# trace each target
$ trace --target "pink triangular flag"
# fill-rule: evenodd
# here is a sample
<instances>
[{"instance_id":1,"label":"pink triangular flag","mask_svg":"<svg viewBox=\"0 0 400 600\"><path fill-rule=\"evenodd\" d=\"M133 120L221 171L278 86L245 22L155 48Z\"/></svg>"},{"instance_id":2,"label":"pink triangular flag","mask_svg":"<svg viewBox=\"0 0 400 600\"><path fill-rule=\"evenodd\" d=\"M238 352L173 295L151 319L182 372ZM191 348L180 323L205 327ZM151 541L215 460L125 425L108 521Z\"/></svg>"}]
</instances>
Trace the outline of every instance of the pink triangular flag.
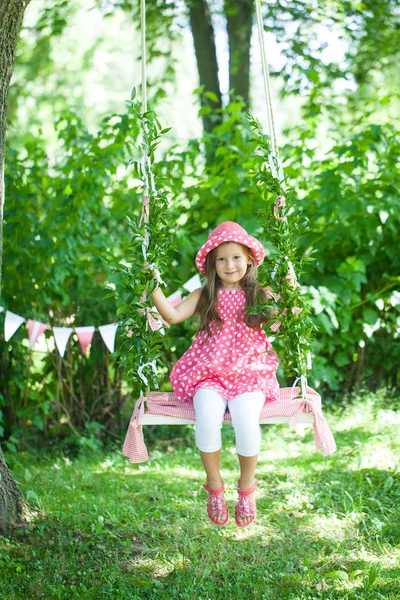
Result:
<instances>
[{"instance_id":1,"label":"pink triangular flag","mask_svg":"<svg viewBox=\"0 0 400 600\"><path fill-rule=\"evenodd\" d=\"M182 302L182 298L181 293L182 292L178 291L174 293L167 298L174 307L176 306Z\"/></svg>"},{"instance_id":2,"label":"pink triangular flag","mask_svg":"<svg viewBox=\"0 0 400 600\"><path fill-rule=\"evenodd\" d=\"M95 329L95 326L88 326L86 327L75 327L75 331L78 337L79 343L83 353L85 357L86 355L88 346L89 346L92 340Z\"/></svg>"},{"instance_id":3,"label":"pink triangular flag","mask_svg":"<svg viewBox=\"0 0 400 600\"><path fill-rule=\"evenodd\" d=\"M62 358L64 356L66 347L69 339L73 331L73 328L57 327L53 327L53 334L55 339L56 345Z\"/></svg>"},{"instance_id":4,"label":"pink triangular flag","mask_svg":"<svg viewBox=\"0 0 400 600\"><path fill-rule=\"evenodd\" d=\"M114 323L107 325L99 326L99 331L104 342L110 352L114 352L115 344L116 331L119 323Z\"/></svg>"},{"instance_id":5,"label":"pink triangular flag","mask_svg":"<svg viewBox=\"0 0 400 600\"><path fill-rule=\"evenodd\" d=\"M28 328L29 345L28 349L31 350L38 338L48 327L47 325L40 322L29 319L27 322Z\"/></svg>"},{"instance_id":6,"label":"pink triangular flag","mask_svg":"<svg viewBox=\"0 0 400 600\"><path fill-rule=\"evenodd\" d=\"M12 312L7 310L5 318L4 329L5 341L9 340L15 332L25 320L24 318Z\"/></svg>"}]
</instances>

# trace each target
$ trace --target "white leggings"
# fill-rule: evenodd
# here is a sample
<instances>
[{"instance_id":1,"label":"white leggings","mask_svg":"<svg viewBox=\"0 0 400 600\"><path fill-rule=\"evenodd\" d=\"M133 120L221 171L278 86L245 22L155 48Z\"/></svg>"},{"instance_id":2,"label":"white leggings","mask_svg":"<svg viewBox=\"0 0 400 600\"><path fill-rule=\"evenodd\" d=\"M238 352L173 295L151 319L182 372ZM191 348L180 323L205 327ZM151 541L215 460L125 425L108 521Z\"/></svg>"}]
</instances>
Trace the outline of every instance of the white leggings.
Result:
<instances>
[{"instance_id":1,"label":"white leggings","mask_svg":"<svg viewBox=\"0 0 400 600\"><path fill-rule=\"evenodd\" d=\"M194 395L194 405L196 416L196 446L203 452L214 452L221 449L221 430L225 411L228 404L236 437L236 445L237 453L242 456L254 456L259 453L261 437L260 433L259 420L260 413L265 401L265 393L260 391L241 394L228 401L219 393L211 389L205 388L199 388Z\"/></svg>"}]
</instances>

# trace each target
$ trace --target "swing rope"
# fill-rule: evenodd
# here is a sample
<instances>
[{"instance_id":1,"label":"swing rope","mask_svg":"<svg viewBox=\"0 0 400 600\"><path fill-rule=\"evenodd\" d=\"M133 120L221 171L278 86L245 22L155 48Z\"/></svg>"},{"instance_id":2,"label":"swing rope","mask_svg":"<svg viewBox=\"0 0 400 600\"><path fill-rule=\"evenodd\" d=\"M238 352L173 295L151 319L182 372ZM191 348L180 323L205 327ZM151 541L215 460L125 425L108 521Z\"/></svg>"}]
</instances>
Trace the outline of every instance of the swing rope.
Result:
<instances>
[{"instance_id":1,"label":"swing rope","mask_svg":"<svg viewBox=\"0 0 400 600\"><path fill-rule=\"evenodd\" d=\"M141 136L141 140L142 156L140 162L140 170L144 184L144 191L141 215L139 223L139 227L144 226L144 233L142 247L142 251L145 263L148 269L153 272L159 285L166 285L162 279L159 271L155 264L149 264L147 261L147 252L150 242L150 234L147 227L150 220L151 202L151 196L156 194L156 189L154 175L152 171L147 140L147 135L146 126L143 120L143 116L147 111L147 66L146 43L146 0L141 0L141 81L142 103Z\"/></svg>"},{"instance_id":2,"label":"swing rope","mask_svg":"<svg viewBox=\"0 0 400 600\"><path fill-rule=\"evenodd\" d=\"M257 20L258 34L260 49L263 77L265 98L266 102L270 138L271 152L268 160L272 176L279 180L280 185L284 190L284 174L283 169L279 155L279 148L277 143L277 139L272 99L270 81L269 68L264 40L264 30L261 7L261 0L256 0L255 3ZM293 389L299 381L300 383L302 399L305 403L308 412L307 393L307 374L301 373L296 379L293 385ZM311 369L311 354L309 351L304 358L304 352L298 345L297 349L300 365L304 365L307 370ZM284 259L287 263L290 274L296 284L297 278L293 265L286 255ZM278 198L275 207L277 211L282 198ZM274 271L275 275L280 261L279 259ZM283 220L287 228L288 226L286 216Z\"/></svg>"},{"instance_id":3,"label":"swing rope","mask_svg":"<svg viewBox=\"0 0 400 600\"><path fill-rule=\"evenodd\" d=\"M144 183L144 193L141 217L139 223L140 227L144 223L144 235L142 247L142 251L145 263L147 259L147 251L150 241L147 225L150 219L149 175L152 182L152 188L154 188L154 182L151 171L143 122L141 120L141 137L142 155L140 163L140 168ZM146 44L146 7L145 0L141 0L141 81L142 103L142 116L147 110L147 67Z\"/></svg>"},{"instance_id":4,"label":"swing rope","mask_svg":"<svg viewBox=\"0 0 400 600\"><path fill-rule=\"evenodd\" d=\"M279 152L276 133L273 109L272 106L272 101L269 70L264 39L264 32L260 0L256 0L256 11L257 23L261 57L265 97L267 106L267 111L269 130L272 153L279 161Z\"/></svg>"},{"instance_id":5,"label":"swing rope","mask_svg":"<svg viewBox=\"0 0 400 600\"><path fill-rule=\"evenodd\" d=\"M144 185L142 207L139 223L140 228L143 224L144 231L142 243L142 252L145 266L154 273L155 278L159 285L165 284L161 277L160 272L154 263L150 264L147 259L147 253L150 243L150 234L148 229L148 225L150 221L151 203L151 198L157 192L149 154L149 149L146 126L143 117L147 111L147 76L146 31L146 4L145 0L141 0L140 8L141 18L141 92L142 96L141 111L142 113L140 122L141 132L141 144L142 154L139 166ZM157 373L156 359L144 363L141 356L140 364L137 370L138 376L144 384L147 390L146 394L150 391L148 379L143 372L146 367L150 367L156 377ZM149 312L139 308L139 311L147 315L148 322L150 319ZM144 293L143 300L146 300ZM141 396L145 393L142 391Z\"/></svg>"},{"instance_id":6,"label":"swing rope","mask_svg":"<svg viewBox=\"0 0 400 600\"><path fill-rule=\"evenodd\" d=\"M147 74L146 35L146 4L145 0L141 0L141 76L142 108L142 113L147 112Z\"/></svg>"}]
</instances>

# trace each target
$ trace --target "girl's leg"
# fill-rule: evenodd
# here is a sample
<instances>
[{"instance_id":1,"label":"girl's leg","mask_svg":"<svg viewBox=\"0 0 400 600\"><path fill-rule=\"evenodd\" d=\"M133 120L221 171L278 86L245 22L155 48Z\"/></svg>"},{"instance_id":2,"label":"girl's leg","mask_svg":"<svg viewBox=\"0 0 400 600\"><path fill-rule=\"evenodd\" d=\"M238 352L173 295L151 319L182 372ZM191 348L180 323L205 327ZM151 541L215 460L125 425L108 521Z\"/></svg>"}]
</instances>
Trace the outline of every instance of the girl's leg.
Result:
<instances>
[{"instance_id":1,"label":"girl's leg","mask_svg":"<svg viewBox=\"0 0 400 600\"><path fill-rule=\"evenodd\" d=\"M220 457L221 451L219 450L215 452L206 452L200 451L202 463L207 475L207 483L211 489L216 489L220 488L223 484L223 482L220 471Z\"/></svg>"},{"instance_id":2,"label":"girl's leg","mask_svg":"<svg viewBox=\"0 0 400 600\"><path fill-rule=\"evenodd\" d=\"M239 461L240 465L240 471L239 488L242 490L246 490L252 486L255 482L255 473L258 460L258 453L253 456L245 456L238 454Z\"/></svg>"},{"instance_id":3,"label":"girl's leg","mask_svg":"<svg viewBox=\"0 0 400 600\"><path fill-rule=\"evenodd\" d=\"M228 405L236 435L236 445L240 466L240 478L238 483L240 490L248 490L255 482L255 474L261 439L259 420L260 413L265 402L265 392L249 392L237 396L229 401ZM251 521L251 516L245 517L238 517L239 522L244 523ZM251 494L248 499L251 501L255 494Z\"/></svg>"},{"instance_id":4,"label":"girl's leg","mask_svg":"<svg viewBox=\"0 0 400 600\"><path fill-rule=\"evenodd\" d=\"M202 462L207 474L207 484L212 488L219 488L222 484L222 480L219 467L220 463L221 439L221 430L227 402L219 393L213 390L205 388L199 388L194 397L194 405L196 416L196 445L200 451Z\"/></svg>"},{"instance_id":5,"label":"girl's leg","mask_svg":"<svg viewBox=\"0 0 400 600\"><path fill-rule=\"evenodd\" d=\"M220 469L221 437L221 431L223 419L227 404L227 401L218 393L213 390L205 388L199 388L194 397L194 404L196 415L196 446L199 448L202 462L207 476L207 485L212 489L219 489L223 484ZM226 520L226 510L214 518L221 523Z\"/></svg>"}]
</instances>

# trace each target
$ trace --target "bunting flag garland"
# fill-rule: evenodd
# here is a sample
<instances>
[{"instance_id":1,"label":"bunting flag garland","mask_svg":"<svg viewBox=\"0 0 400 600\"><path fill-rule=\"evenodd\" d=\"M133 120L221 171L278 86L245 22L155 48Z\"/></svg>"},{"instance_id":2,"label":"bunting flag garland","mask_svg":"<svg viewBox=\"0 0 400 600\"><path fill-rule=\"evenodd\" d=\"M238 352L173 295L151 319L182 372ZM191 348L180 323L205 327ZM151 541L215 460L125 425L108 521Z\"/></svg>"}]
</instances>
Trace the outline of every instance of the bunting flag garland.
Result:
<instances>
[{"instance_id":1,"label":"bunting flag garland","mask_svg":"<svg viewBox=\"0 0 400 600\"><path fill-rule=\"evenodd\" d=\"M114 352L115 346L115 340L118 323L112 323L114 324L103 325L98 328L102 338L106 346L111 353Z\"/></svg>"},{"instance_id":2,"label":"bunting flag garland","mask_svg":"<svg viewBox=\"0 0 400 600\"><path fill-rule=\"evenodd\" d=\"M17 330L20 326L25 320L24 318L12 312L7 310L5 318L4 329L5 341L8 341Z\"/></svg>"},{"instance_id":3,"label":"bunting flag garland","mask_svg":"<svg viewBox=\"0 0 400 600\"><path fill-rule=\"evenodd\" d=\"M61 357L65 357L64 356L68 342L73 332L75 331L84 356L86 356L88 348L91 343L96 326L78 327L74 328L70 327L53 327L32 319L27 319L0 306L0 313L5 312L4 333L5 341L9 341L22 323L27 322L29 345L29 350L31 350L40 336L47 330L51 329L55 340L55 344ZM106 346L111 353L114 352L117 328L120 322L99 326L97 328ZM147 316L150 327L154 330L161 329L161 333L165 333L163 325L170 326L161 317L155 307ZM202 286L201 280L199 274L196 274L187 281L182 287L190 293ZM181 290L177 290L167 298L174 307L181 303L183 299Z\"/></svg>"},{"instance_id":4,"label":"bunting flag garland","mask_svg":"<svg viewBox=\"0 0 400 600\"><path fill-rule=\"evenodd\" d=\"M75 333L77 334L79 343L81 347L84 356L86 356L88 346L90 345L94 334L95 328L94 326L89 326L85 327L79 327L75 328Z\"/></svg>"},{"instance_id":5,"label":"bunting flag garland","mask_svg":"<svg viewBox=\"0 0 400 600\"><path fill-rule=\"evenodd\" d=\"M73 332L73 328L59 327L53 327L53 332L55 340L56 345L61 357L64 357L65 352L68 341L70 337Z\"/></svg>"},{"instance_id":6,"label":"bunting flag garland","mask_svg":"<svg viewBox=\"0 0 400 600\"><path fill-rule=\"evenodd\" d=\"M48 327L47 325L40 322L28 319L27 323L28 331L29 345L28 349L31 350L38 338Z\"/></svg>"}]
</instances>

